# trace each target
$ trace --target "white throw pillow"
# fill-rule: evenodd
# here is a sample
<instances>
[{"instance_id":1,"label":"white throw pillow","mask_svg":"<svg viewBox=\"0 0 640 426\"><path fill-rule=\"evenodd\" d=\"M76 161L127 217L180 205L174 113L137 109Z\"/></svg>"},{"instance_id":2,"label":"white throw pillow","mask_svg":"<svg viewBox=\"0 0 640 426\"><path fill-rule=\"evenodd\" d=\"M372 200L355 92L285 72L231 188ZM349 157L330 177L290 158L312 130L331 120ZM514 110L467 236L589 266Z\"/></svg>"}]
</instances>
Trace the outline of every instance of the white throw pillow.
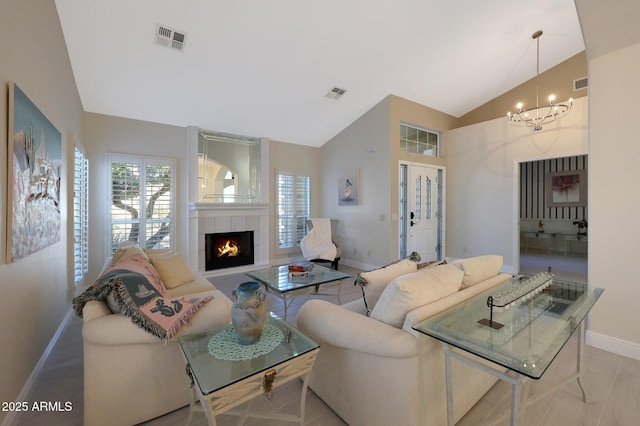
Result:
<instances>
[{"instance_id":1,"label":"white throw pillow","mask_svg":"<svg viewBox=\"0 0 640 426\"><path fill-rule=\"evenodd\" d=\"M459 267L464 272L464 276L461 289L469 287L498 274L503 264L503 257L498 255L486 255L463 259L459 259L450 263Z\"/></svg>"},{"instance_id":2,"label":"white throw pillow","mask_svg":"<svg viewBox=\"0 0 640 426\"><path fill-rule=\"evenodd\" d=\"M185 284L195 279L193 272L190 268L181 254L172 254L174 255L151 256L151 263L157 271L166 289L172 289Z\"/></svg>"},{"instance_id":3,"label":"white throw pillow","mask_svg":"<svg viewBox=\"0 0 640 426\"><path fill-rule=\"evenodd\" d=\"M408 259L404 259L386 266L382 268L371 271L360 273L359 276L362 280L365 303L370 310L376 304L382 293L391 281L397 277L417 271L417 263Z\"/></svg>"},{"instance_id":4,"label":"white throw pillow","mask_svg":"<svg viewBox=\"0 0 640 426\"><path fill-rule=\"evenodd\" d=\"M372 318L398 328L402 327L407 313L414 309L455 293L460 289L463 276L462 270L454 265L443 265L436 268L426 268L413 273L396 278L385 289L371 313Z\"/></svg>"}]
</instances>

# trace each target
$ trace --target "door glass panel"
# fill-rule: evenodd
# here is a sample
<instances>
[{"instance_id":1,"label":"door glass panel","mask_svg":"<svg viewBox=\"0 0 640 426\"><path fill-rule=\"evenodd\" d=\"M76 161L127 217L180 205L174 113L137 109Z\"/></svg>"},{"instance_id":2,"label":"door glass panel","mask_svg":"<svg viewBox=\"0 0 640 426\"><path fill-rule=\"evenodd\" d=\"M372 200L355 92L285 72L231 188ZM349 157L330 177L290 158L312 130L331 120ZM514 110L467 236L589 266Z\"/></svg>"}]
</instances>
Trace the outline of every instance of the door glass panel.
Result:
<instances>
[{"instance_id":1,"label":"door glass panel","mask_svg":"<svg viewBox=\"0 0 640 426\"><path fill-rule=\"evenodd\" d=\"M416 180L415 199L415 217L416 221L417 221L421 220L422 200L422 191L421 186L422 180L422 176L418 176Z\"/></svg>"},{"instance_id":2,"label":"door glass panel","mask_svg":"<svg viewBox=\"0 0 640 426\"><path fill-rule=\"evenodd\" d=\"M425 212L426 220L431 220L432 218L432 182L430 178L426 176L426 189Z\"/></svg>"}]
</instances>

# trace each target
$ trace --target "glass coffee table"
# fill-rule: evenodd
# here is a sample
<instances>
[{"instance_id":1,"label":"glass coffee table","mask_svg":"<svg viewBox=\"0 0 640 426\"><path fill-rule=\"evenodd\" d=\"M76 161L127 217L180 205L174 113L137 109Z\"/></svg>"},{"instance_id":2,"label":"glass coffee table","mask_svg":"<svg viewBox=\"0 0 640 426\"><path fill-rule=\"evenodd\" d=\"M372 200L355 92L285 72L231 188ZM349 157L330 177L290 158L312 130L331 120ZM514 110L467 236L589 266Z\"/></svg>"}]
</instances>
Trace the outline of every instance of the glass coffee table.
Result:
<instances>
[{"instance_id":1,"label":"glass coffee table","mask_svg":"<svg viewBox=\"0 0 640 426\"><path fill-rule=\"evenodd\" d=\"M415 325L413 329L441 341L445 356L446 387L448 424L453 425L453 403L450 359L453 358L483 370L512 385L511 425L518 423L522 399L526 401L528 388L523 388L529 379L539 379L547 369L577 328L579 328L576 372L565 379L563 383L576 378L586 403L586 395L580 381L580 372L583 359L584 319L603 292L601 288L592 288L582 284L553 279L511 303L495 303L499 300L511 300L503 295L513 294L514 290L527 284L530 277L517 276L502 284L488 290ZM508 373L481 363L467 355L472 354L508 369ZM534 403L537 398L531 398L526 404Z\"/></svg>"},{"instance_id":2,"label":"glass coffee table","mask_svg":"<svg viewBox=\"0 0 640 426\"><path fill-rule=\"evenodd\" d=\"M350 275L331 269L316 264L309 272L309 278L290 281L288 266L284 265L261 270L246 272L245 274L250 277L265 285L267 289L273 292L284 301L284 312L283 319L287 321L287 310L294 298L307 292L311 289L315 295L324 295L337 296L339 305L341 304L340 293L343 280L351 277ZM338 288L337 294L329 293L319 293L320 287L326 288L337 284Z\"/></svg>"},{"instance_id":3,"label":"glass coffee table","mask_svg":"<svg viewBox=\"0 0 640 426\"><path fill-rule=\"evenodd\" d=\"M215 416L223 413L241 415L240 424L248 417L264 418L304 423L306 396L309 376L319 350L319 345L291 325L271 314L267 319L261 339L255 344L244 346L238 345L235 340L235 332L231 324L216 327L206 331L178 337L178 341L186 363L186 370L192 381L192 392L189 417L187 423L191 422L194 411L205 411L209 425L216 425ZM270 398L272 390L298 377L303 377L303 383L300 401L300 415L252 412L250 405L242 412L232 411L235 407L260 395L265 394Z\"/></svg>"}]
</instances>

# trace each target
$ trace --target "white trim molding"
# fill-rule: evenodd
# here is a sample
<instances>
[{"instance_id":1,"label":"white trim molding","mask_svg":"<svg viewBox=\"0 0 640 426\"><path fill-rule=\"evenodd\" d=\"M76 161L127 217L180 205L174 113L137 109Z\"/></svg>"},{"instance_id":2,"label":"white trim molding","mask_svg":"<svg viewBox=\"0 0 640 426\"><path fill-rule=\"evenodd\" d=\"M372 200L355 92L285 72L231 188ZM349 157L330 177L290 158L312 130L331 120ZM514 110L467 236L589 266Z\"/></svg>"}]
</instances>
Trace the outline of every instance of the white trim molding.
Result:
<instances>
[{"instance_id":1,"label":"white trim molding","mask_svg":"<svg viewBox=\"0 0 640 426\"><path fill-rule=\"evenodd\" d=\"M590 346L636 360L640 360L640 346L639 344L627 341L588 330L586 333L585 343Z\"/></svg>"}]
</instances>

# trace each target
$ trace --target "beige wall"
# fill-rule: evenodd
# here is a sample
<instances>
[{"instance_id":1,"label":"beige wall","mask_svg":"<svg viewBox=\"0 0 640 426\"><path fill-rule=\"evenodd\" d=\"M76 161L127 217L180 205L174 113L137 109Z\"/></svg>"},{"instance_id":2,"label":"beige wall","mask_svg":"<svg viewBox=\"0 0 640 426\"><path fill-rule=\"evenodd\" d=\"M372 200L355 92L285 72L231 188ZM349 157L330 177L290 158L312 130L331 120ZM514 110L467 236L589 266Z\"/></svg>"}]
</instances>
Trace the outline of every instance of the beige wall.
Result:
<instances>
[{"instance_id":1,"label":"beige wall","mask_svg":"<svg viewBox=\"0 0 640 426\"><path fill-rule=\"evenodd\" d=\"M546 102L550 94L555 94L557 101L565 101L571 98L576 99L588 95L588 89L573 91L573 81L587 76L587 61L586 52L583 51L541 74L539 81L540 86L539 99L541 105ZM473 110L459 118L455 127L461 127L507 116L507 112L515 112L517 102L522 102L527 109L536 105L536 77L506 92L483 105Z\"/></svg>"},{"instance_id":2,"label":"beige wall","mask_svg":"<svg viewBox=\"0 0 640 426\"><path fill-rule=\"evenodd\" d=\"M344 238L343 257L349 260L353 265L365 268L372 266L382 266L399 257L399 161L403 161L435 165L442 167L446 166L447 131L456 122L454 117L396 96L390 95L360 117L348 127L322 146L323 167L322 174L322 208L325 216L340 219L339 231ZM434 158L400 151L400 126L402 122L442 132L444 158ZM337 177L341 171L357 167L360 172L360 200L358 206L339 206L337 202L338 186Z\"/></svg>"},{"instance_id":3,"label":"beige wall","mask_svg":"<svg viewBox=\"0 0 640 426\"><path fill-rule=\"evenodd\" d=\"M587 98L576 99L572 113L534 133L528 128L509 126L505 117L449 131L449 159L447 173L447 256L458 258L489 254L498 254L504 256L504 270L514 273L519 272L519 163L529 161L587 153ZM590 233L593 224L590 219ZM591 204L594 200L589 198Z\"/></svg>"},{"instance_id":4,"label":"beige wall","mask_svg":"<svg viewBox=\"0 0 640 426\"><path fill-rule=\"evenodd\" d=\"M108 218L109 201L105 196L109 190L109 176L106 159L108 153L158 157L176 160L176 204L177 208L175 222L176 251L187 254L187 203L188 197L187 128L84 112L83 120L84 144L90 164L89 223L89 280L95 279L107 256Z\"/></svg>"},{"instance_id":5,"label":"beige wall","mask_svg":"<svg viewBox=\"0 0 640 426\"><path fill-rule=\"evenodd\" d=\"M390 201L392 217L398 217L400 193L399 168L400 161L404 162L417 163L434 166L440 168L446 168L448 160L448 130L455 126L456 121L454 117L425 106L392 95L391 100L390 157L390 180L391 184ZM400 151L400 126L402 122L437 131L442 133L440 157L436 158L417 154ZM399 253L399 224L397 220L391 223L389 243L389 261L397 260Z\"/></svg>"},{"instance_id":6,"label":"beige wall","mask_svg":"<svg viewBox=\"0 0 640 426\"><path fill-rule=\"evenodd\" d=\"M278 235L276 227L276 221L277 215L275 178L277 169L285 171L306 173L310 177L311 185L310 191L311 201L311 217L320 217L321 213L321 171L322 159L320 153L320 148L286 143L269 140L269 164L268 183L263 187L268 188L271 204L269 210L269 236L270 234L269 249L270 259L273 264L286 263L292 256L299 258L301 254L299 250L294 252L283 252L278 250Z\"/></svg>"},{"instance_id":7,"label":"beige wall","mask_svg":"<svg viewBox=\"0 0 640 426\"><path fill-rule=\"evenodd\" d=\"M589 283L604 288L605 292L593 309L590 318L591 344L640 360L640 311L637 306L640 296L636 268L640 231L636 223L640 214L640 199L635 188L638 181L638 160L640 156L635 104L640 97L640 88L637 83L638 70L640 66L640 43L605 55L590 61L589 183Z\"/></svg>"},{"instance_id":8,"label":"beige wall","mask_svg":"<svg viewBox=\"0 0 640 426\"><path fill-rule=\"evenodd\" d=\"M391 208L389 200L391 183L389 177L390 171L389 160L390 118L391 98L387 97L360 117L328 142L321 149L322 166L321 181L321 194L322 216L339 220L338 230L343 239L343 247L342 258L351 260L352 264L367 268L367 265L385 265L389 258L390 218ZM339 177L340 173L355 168L359 169L359 204L355 206L338 206Z\"/></svg>"},{"instance_id":9,"label":"beige wall","mask_svg":"<svg viewBox=\"0 0 640 426\"><path fill-rule=\"evenodd\" d=\"M69 274L72 242L68 235L68 218L71 182L70 163L74 145L67 142L70 131L78 141L82 141L81 124L82 108L76 88L54 2L35 0L4 0L0 16L0 134L4 140L7 133L7 117L8 81L14 81L61 133L64 160L62 178L62 222L61 241L27 257L10 264L5 263L7 192L7 148L0 149L0 161L2 172L0 176L0 233L2 240L0 271L0 289L4 302L0 317L0 337L4 346L0 353L0 401L15 400L69 309L74 278ZM0 420L4 419L8 413L1 411Z\"/></svg>"},{"instance_id":10,"label":"beige wall","mask_svg":"<svg viewBox=\"0 0 640 426\"><path fill-rule=\"evenodd\" d=\"M176 160L176 200L177 204L176 227L176 250L186 255L190 252L187 245L196 243L188 241L188 213L187 209L188 195L188 129L185 128L91 113L85 113L83 117L85 144L90 163L90 181L91 185L90 204L90 278L96 277L107 255L107 215L97 212L104 212L110 206L104 196L109 187L106 155L110 153L170 158ZM320 215L321 197L321 181L320 177L321 161L319 148L273 141L269 141L269 161L268 182L263 184L269 194L271 219L276 217L275 204L275 170L280 169L310 173L312 185L311 191L312 215ZM269 243L270 260L274 263L285 263L293 256L299 257L300 253L279 253L276 247L276 234L275 218L269 221L271 236Z\"/></svg>"}]
</instances>

